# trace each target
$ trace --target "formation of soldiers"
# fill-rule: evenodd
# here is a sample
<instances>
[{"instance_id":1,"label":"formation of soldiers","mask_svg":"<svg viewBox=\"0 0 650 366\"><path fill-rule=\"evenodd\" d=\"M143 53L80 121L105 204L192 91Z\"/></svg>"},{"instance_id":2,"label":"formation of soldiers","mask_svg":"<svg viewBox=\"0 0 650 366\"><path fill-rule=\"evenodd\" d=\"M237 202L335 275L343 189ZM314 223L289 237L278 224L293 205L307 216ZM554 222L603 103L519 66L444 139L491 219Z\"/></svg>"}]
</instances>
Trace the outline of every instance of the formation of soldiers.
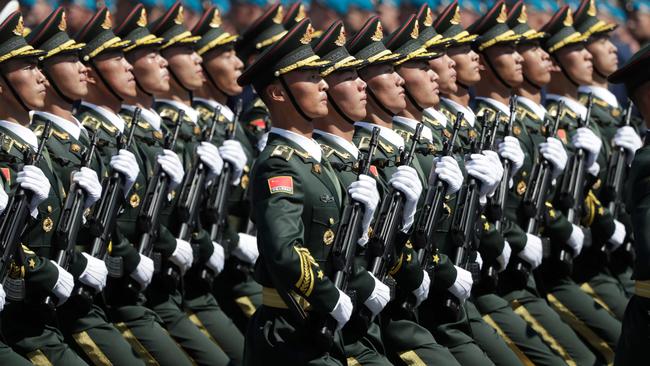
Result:
<instances>
[{"instance_id":1,"label":"formation of soldiers","mask_svg":"<svg viewBox=\"0 0 650 366\"><path fill-rule=\"evenodd\" d=\"M107 8L100 8L78 34L69 35L64 8L58 8L36 27L27 31L20 12L11 13L0 25L0 216L0 365L627 365L646 364L645 351L650 342L650 239L648 229L650 151L642 140L650 113L650 47L644 47L620 70L610 35L617 25L601 20L594 0L583 0L575 10L562 6L542 29L530 28L523 0L509 6L500 0L467 29L461 25L459 4L454 0L436 17L425 3L391 34L385 34L378 16L371 17L356 34L347 34L342 20L315 31L301 3L271 6L240 36L224 31L218 8L210 7L191 30L186 28L180 1L151 22L143 5L136 5L121 24L114 24ZM608 89L609 83L624 83L631 101L622 106Z\"/></svg>"}]
</instances>

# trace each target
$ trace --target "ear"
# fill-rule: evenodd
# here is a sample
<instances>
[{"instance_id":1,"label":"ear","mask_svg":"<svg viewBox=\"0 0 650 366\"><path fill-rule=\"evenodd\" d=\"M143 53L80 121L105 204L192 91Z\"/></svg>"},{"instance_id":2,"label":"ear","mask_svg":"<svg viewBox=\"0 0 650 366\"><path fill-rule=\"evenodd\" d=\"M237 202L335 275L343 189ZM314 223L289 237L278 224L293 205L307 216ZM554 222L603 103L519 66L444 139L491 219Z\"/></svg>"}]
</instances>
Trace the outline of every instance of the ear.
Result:
<instances>
[{"instance_id":1,"label":"ear","mask_svg":"<svg viewBox=\"0 0 650 366\"><path fill-rule=\"evenodd\" d=\"M483 71L487 70L486 62L484 57L486 56L482 53L478 53L479 57L479 71L483 72Z\"/></svg>"},{"instance_id":2,"label":"ear","mask_svg":"<svg viewBox=\"0 0 650 366\"><path fill-rule=\"evenodd\" d=\"M275 82L274 82L270 84L265 88L265 92L268 98L273 101L280 102L285 102L285 92L284 90L279 83Z\"/></svg>"},{"instance_id":3,"label":"ear","mask_svg":"<svg viewBox=\"0 0 650 366\"><path fill-rule=\"evenodd\" d=\"M97 85L97 76L94 68L84 64L84 65L86 68L86 79L88 84Z\"/></svg>"},{"instance_id":4,"label":"ear","mask_svg":"<svg viewBox=\"0 0 650 366\"><path fill-rule=\"evenodd\" d=\"M550 56L551 66L551 72L555 72L556 73L561 72L561 69L557 62L555 57L554 56Z\"/></svg>"}]
</instances>

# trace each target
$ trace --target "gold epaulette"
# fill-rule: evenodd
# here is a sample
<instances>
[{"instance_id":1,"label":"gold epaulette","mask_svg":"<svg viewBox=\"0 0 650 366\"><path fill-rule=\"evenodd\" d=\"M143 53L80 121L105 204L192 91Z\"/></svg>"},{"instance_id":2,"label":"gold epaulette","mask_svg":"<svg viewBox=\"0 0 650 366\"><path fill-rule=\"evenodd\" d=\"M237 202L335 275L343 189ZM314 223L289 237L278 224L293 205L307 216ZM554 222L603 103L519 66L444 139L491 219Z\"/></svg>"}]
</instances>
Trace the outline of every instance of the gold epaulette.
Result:
<instances>
[{"instance_id":1,"label":"gold epaulette","mask_svg":"<svg viewBox=\"0 0 650 366\"><path fill-rule=\"evenodd\" d=\"M256 98L254 104L253 102L253 107L255 107L262 108L266 110L268 109L264 102L263 102L261 98Z\"/></svg>"},{"instance_id":2,"label":"gold epaulette","mask_svg":"<svg viewBox=\"0 0 650 366\"><path fill-rule=\"evenodd\" d=\"M53 126L50 130L50 135L47 137L51 137L53 135L59 139L60 140L65 141L69 139L69 134L65 132L61 131L60 131L55 127ZM35 134L38 138L42 137L42 136L45 126L44 124L40 124L33 128L34 135Z\"/></svg>"},{"instance_id":3,"label":"gold epaulette","mask_svg":"<svg viewBox=\"0 0 650 366\"><path fill-rule=\"evenodd\" d=\"M84 126L91 129L92 131L96 131L101 127L102 123L101 121L92 115L88 113L86 113L81 122L83 126Z\"/></svg>"},{"instance_id":4,"label":"gold epaulette","mask_svg":"<svg viewBox=\"0 0 650 366\"><path fill-rule=\"evenodd\" d=\"M570 109L566 105L563 109L563 113L561 117L559 118L563 118L568 115L571 118L575 120L577 119L577 114ZM554 103L548 108L549 115L553 116L551 117L555 117L557 116L558 108L558 104Z\"/></svg>"},{"instance_id":5,"label":"gold epaulette","mask_svg":"<svg viewBox=\"0 0 650 366\"><path fill-rule=\"evenodd\" d=\"M20 151L18 152L24 153L28 147L27 148L27 144L22 143L6 135L2 135L1 145L2 151L9 154L14 147Z\"/></svg>"},{"instance_id":6,"label":"gold epaulette","mask_svg":"<svg viewBox=\"0 0 650 366\"><path fill-rule=\"evenodd\" d=\"M455 117L451 111L445 108L440 108L439 112L440 111L449 121L454 121L455 119Z\"/></svg>"},{"instance_id":7,"label":"gold epaulette","mask_svg":"<svg viewBox=\"0 0 650 366\"><path fill-rule=\"evenodd\" d=\"M129 114L131 113L120 113L119 115L123 120L127 126L130 126L132 121L132 116Z\"/></svg>"},{"instance_id":8,"label":"gold epaulette","mask_svg":"<svg viewBox=\"0 0 650 366\"><path fill-rule=\"evenodd\" d=\"M168 119L175 122L178 116L178 111L172 108L164 107L162 107L158 113L159 114L161 118Z\"/></svg>"},{"instance_id":9,"label":"gold epaulette","mask_svg":"<svg viewBox=\"0 0 650 366\"><path fill-rule=\"evenodd\" d=\"M334 154L345 160L350 158L350 154L339 151L336 149L328 145L322 144L320 144L322 151L323 149L324 155L327 159L328 158L333 154Z\"/></svg>"},{"instance_id":10,"label":"gold epaulette","mask_svg":"<svg viewBox=\"0 0 650 366\"><path fill-rule=\"evenodd\" d=\"M359 142L358 146L356 147L360 150L368 150L370 145L370 142L371 138L369 137L362 137Z\"/></svg>"},{"instance_id":11,"label":"gold epaulette","mask_svg":"<svg viewBox=\"0 0 650 366\"><path fill-rule=\"evenodd\" d=\"M531 119L535 121L539 121L540 119L538 115L534 113L531 112L525 108L521 106L517 106L516 111L516 118L519 120L524 120L522 119L527 118Z\"/></svg>"},{"instance_id":12,"label":"gold epaulette","mask_svg":"<svg viewBox=\"0 0 650 366\"><path fill-rule=\"evenodd\" d=\"M386 153L391 154L395 151L394 147L388 144L383 142L380 140L379 142L378 140L379 147L386 152Z\"/></svg>"},{"instance_id":13,"label":"gold epaulette","mask_svg":"<svg viewBox=\"0 0 650 366\"><path fill-rule=\"evenodd\" d=\"M294 149L288 146L284 145L277 145L271 153L270 157L277 157L281 158L286 161L289 161L295 151Z\"/></svg>"},{"instance_id":14,"label":"gold epaulette","mask_svg":"<svg viewBox=\"0 0 650 366\"><path fill-rule=\"evenodd\" d=\"M423 122L428 123L434 126L438 126L442 124L437 120L430 116L426 114L423 114L422 121Z\"/></svg>"},{"instance_id":15,"label":"gold epaulette","mask_svg":"<svg viewBox=\"0 0 650 366\"><path fill-rule=\"evenodd\" d=\"M405 142L410 140L413 135L413 133L401 129L395 128L394 127L394 131L403 138Z\"/></svg>"}]
</instances>

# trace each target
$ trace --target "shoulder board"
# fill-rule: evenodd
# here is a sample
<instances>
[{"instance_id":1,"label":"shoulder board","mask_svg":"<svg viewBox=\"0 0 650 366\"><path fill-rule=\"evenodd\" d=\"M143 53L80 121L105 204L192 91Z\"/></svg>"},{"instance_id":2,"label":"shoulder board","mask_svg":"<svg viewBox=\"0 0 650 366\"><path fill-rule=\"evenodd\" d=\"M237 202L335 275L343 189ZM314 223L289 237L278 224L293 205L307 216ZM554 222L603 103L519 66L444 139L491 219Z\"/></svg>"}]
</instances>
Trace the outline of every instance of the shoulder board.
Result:
<instances>
[{"instance_id":1,"label":"shoulder board","mask_svg":"<svg viewBox=\"0 0 650 366\"><path fill-rule=\"evenodd\" d=\"M199 118L204 121L209 121L212 117L214 112L210 110L202 105L197 105L195 108L196 110L199 114Z\"/></svg>"},{"instance_id":2,"label":"shoulder board","mask_svg":"<svg viewBox=\"0 0 650 366\"><path fill-rule=\"evenodd\" d=\"M270 157L277 157L281 158L286 161L290 161L289 160L295 151L294 149L288 146L284 145L277 145L271 153Z\"/></svg>"},{"instance_id":3,"label":"shoulder board","mask_svg":"<svg viewBox=\"0 0 650 366\"><path fill-rule=\"evenodd\" d=\"M177 111L171 108L166 107L162 107L159 112L160 117L166 119L168 119L172 121L175 121L178 115Z\"/></svg>"},{"instance_id":4,"label":"shoulder board","mask_svg":"<svg viewBox=\"0 0 650 366\"><path fill-rule=\"evenodd\" d=\"M37 137L41 137L42 134L44 130L44 124L39 124L32 129L34 133Z\"/></svg>"},{"instance_id":5,"label":"shoulder board","mask_svg":"<svg viewBox=\"0 0 650 366\"><path fill-rule=\"evenodd\" d=\"M108 123L102 122L102 128L112 135L114 135L118 130L118 128Z\"/></svg>"},{"instance_id":6,"label":"shoulder board","mask_svg":"<svg viewBox=\"0 0 650 366\"><path fill-rule=\"evenodd\" d=\"M408 141L410 140L413 133L400 129L396 128L393 130L405 140L403 141Z\"/></svg>"},{"instance_id":7,"label":"shoulder board","mask_svg":"<svg viewBox=\"0 0 650 366\"><path fill-rule=\"evenodd\" d=\"M120 113L119 115L124 121L127 126L130 126L132 121L132 116L127 113L128 114L124 114Z\"/></svg>"},{"instance_id":8,"label":"shoulder board","mask_svg":"<svg viewBox=\"0 0 650 366\"><path fill-rule=\"evenodd\" d=\"M516 109L516 118L519 120L523 120L521 119L528 118L537 121L541 119L536 115L537 114L531 112L525 108L521 106L517 106Z\"/></svg>"},{"instance_id":9,"label":"shoulder board","mask_svg":"<svg viewBox=\"0 0 650 366\"><path fill-rule=\"evenodd\" d=\"M94 131L98 130L101 127L102 123L100 120L88 113L86 114L85 114L81 122L83 126L89 128Z\"/></svg>"},{"instance_id":10,"label":"shoulder board","mask_svg":"<svg viewBox=\"0 0 650 366\"><path fill-rule=\"evenodd\" d=\"M151 127L150 123L140 120L137 124L140 128L145 129L149 129Z\"/></svg>"},{"instance_id":11,"label":"shoulder board","mask_svg":"<svg viewBox=\"0 0 650 366\"><path fill-rule=\"evenodd\" d=\"M64 141L68 140L70 137L70 136L67 132L59 131L58 129L54 128L52 128L50 134L50 136L54 135L57 139ZM42 134L43 131L41 129L40 133Z\"/></svg>"},{"instance_id":12,"label":"shoulder board","mask_svg":"<svg viewBox=\"0 0 650 366\"><path fill-rule=\"evenodd\" d=\"M586 105L588 101L588 94L582 93L580 93L578 97L578 100L581 104ZM597 98L594 97L594 102Z\"/></svg>"},{"instance_id":13,"label":"shoulder board","mask_svg":"<svg viewBox=\"0 0 650 366\"><path fill-rule=\"evenodd\" d=\"M362 137L359 142L358 146L357 146L359 150L368 150L370 143L371 138L369 137Z\"/></svg>"},{"instance_id":14,"label":"shoulder board","mask_svg":"<svg viewBox=\"0 0 650 366\"><path fill-rule=\"evenodd\" d=\"M328 145L324 144L320 144L320 146L323 152L324 157L328 158L333 154L335 150L331 147Z\"/></svg>"},{"instance_id":15,"label":"shoulder board","mask_svg":"<svg viewBox=\"0 0 650 366\"><path fill-rule=\"evenodd\" d=\"M424 122L432 125L437 127L442 125L441 124L438 120L437 120L428 115L424 114L426 115L423 115L422 120Z\"/></svg>"},{"instance_id":16,"label":"shoulder board","mask_svg":"<svg viewBox=\"0 0 650 366\"><path fill-rule=\"evenodd\" d=\"M567 115L573 119L577 119L578 117L578 115L569 108L564 108L564 112L562 117L566 116Z\"/></svg>"},{"instance_id":17,"label":"shoulder board","mask_svg":"<svg viewBox=\"0 0 650 366\"><path fill-rule=\"evenodd\" d=\"M598 105L604 108L609 108L611 107L608 103L603 100L599 98L594 97L594 104Z\"/></svg>"},{"instance_id":18,"label":"shoulder board","mask_svg":"<svg viewBox=\"0 0 650 366\"><path fill-rule=\"evenodd\" d=\"M452 112L445 108L440 108L440 112L444 114L447 119L451 122L452 122L455 120L455 116L452 113Z\"/></svg>"},{"instance_id":19,"label":"shoulder board","mask_svg":"<svg viewBox=\"0 0 650 366\"><path fill-rule=\"evenodd\" d=\"M267 106L265 104L260 97L256 98L254 104L253 102L253 107L255 107L267 109Z\"/></svg>"},{"instance_id":20,"label":"shoulder board","mask_svg":"<svg viewBox=\"0 0 650 366\"><path fill-rule=\"evenodd\" d=\"M13 147L14 148L15 147L18 151L23 152L24 152L27 147L26 145L6 135L2 135L1 145L1 149L6 153L10 153Z\"/></svg>"},{"instance_id":21,"label":"shoulder board","mask_svg":"<svg viewBox=\"0 0 650 366\"><path fill-rule=\"evenodd\" d=\"M379 143L379 147L386 152L390 154L392 154L395 150L392 146L380 140Z\"/></svg>"}]
</instances>

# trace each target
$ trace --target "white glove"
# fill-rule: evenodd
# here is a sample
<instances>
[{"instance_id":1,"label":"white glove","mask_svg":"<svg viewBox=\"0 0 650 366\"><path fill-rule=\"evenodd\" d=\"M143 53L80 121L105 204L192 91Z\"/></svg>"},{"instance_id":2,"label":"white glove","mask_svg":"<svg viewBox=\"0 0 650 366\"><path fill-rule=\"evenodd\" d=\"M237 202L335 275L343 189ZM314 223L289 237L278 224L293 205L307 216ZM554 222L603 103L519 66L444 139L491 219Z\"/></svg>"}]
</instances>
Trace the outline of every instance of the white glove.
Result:
<instances>
[{"instance_id":1,"label":"white glove","mask_svg":"<svg viewBox=\"0 0 650 366\"><path fill-rule=\"evenodd\" d=\"M351 316L353 308L352 302L349 296L340 290L336 289L339 291L339 298L334 308L329 314L338 322L337 330L341 330L346 323L347 323Z\"/></svg>"},{"instance_id":2,"label":"white glove","mask_svg":"<svg viewBox=\"0 0 650 366\"><path fill-rule=\"evenodd\" d=\"M104 261L91 256L85 252L81 254L86 258L87 262L86 267L79 277L79 281L86 285L91 287L97 292L101 292L106 284L108 272L107 268Z\"/></svg>"},{"instance_id":3,"label":"white glove","mask_svg":"<svg viewBox=\"0 0 650 366\"><path fill-rule=\"evenodd\" d=\"M479 270L482 270L483 262L482 256L481 256L480 252L476 252L476 256L474 261L478 264L479 268Z\"/></svg>"},{"instance_id":4,"label":"white glove","mask_svg":"<svg viewBox=\"0 0 650 366\"><path fill-rule=\"evenodd\" d=\"M574 257L577 257L580 253L583 247L584 243L584 232L579 226L572 224L572 231L570 236L567 241L567 245L572 248Z\"/></svg>"},{"instance_id":5,"label":"white glove","mask_svg":"<svg viewBox=\"0 0 650 366\"><path fill-rule=\"evenodd\" d=\"M531 265L533 269L537 268L542 262L543 258L543 248L541 239L537 236L532 234L526 233L527 239L526 244L523 249L523 250L518 253L519 257Z\"/></svg>"},{"instance_id":6,"label":"white glove","mask_svg":"<svg viewBox=\"0 0 650 366\"><path fill-rule=\"evenodd\" d=\"M486 197L495 191L501 178L503 169L500 163L496 165L494 163L488 156L481 154L471 154L471 159L466 164L466 170L468 174L472 176L480 182L480 186L479 193L483 202Z\"/></svg>"},{"instance_id":7,"label":"white glove","mask_svg":"<svg viewBox=\"0 0 650 366\"><path fill-rule=\"evenodd\" d=\"M102 186L95 171L91 169L86 167L82 167L79 171L75 171L72 177L72 181L78 184L80 188L84 190L86 194L86 199L84 205L86 209L91 206L101 198L102 192Z\"/></svg>"},{"instance_id":8,"label":"white glove","mask_svg":"<svg viewBox=\"0 0 650 366\"><path fill-rule=\"evenodd\" d=\"M214 250L213 253L205 265L210 269L216 274L218 274L224 269L225 261L225 256L224 249L219 243L212 241Z\"/></svg>"},{"instance_id":9,"label":"white glove","mask_svg":"<svg viewBox=\"0 0 650 366\"><path fill-rule=\"evenodd\" d=\"M239 239L238 245L232 250L232 254L241 260L247 263L251 264L255 264L259 254L257 243L257 237L243 233L238 233Z\"/></svg>"},{"instance_id":10,"label":"white glove","mask_svg":"<svg viewBox=\"0 0 650 366\"><path fill-rule=\"evenodd\" d=\"M507 159L511 161L511 167L510 171L511 177L515 175L523 165L525 156L523 151L520 146L519 140L515 137L511 136L505 136L504 141L498 145L498 150L499 154L502 158Z\"/></svg>"},{"instance_id":11,"label":"white glove","mask_svg":"<svg viewBox=\"0 0 650 366\"><path fill-rule=\"evenodd\" d=\"M172 190L181 184L184 176L184 169L183 165L180 160L179 156L174 152L170 150L165 149L162 154L157 156L157 163L160 164L161 168L169 177L169 189Z\"/></svg>"},{"instance_id":12,"label":"white glove","mask_svg":"<svg viewBox=\"0 0 650 366\"><path fill-rule=\"evenodd\" d=\"M123 190L126 197L135 182L140 171L137 161L134 154L127 150L121 148L117 155L112 156L110 163L109 163L111 167L124 176L124 180Z\"/></svg>"},{"instance_id":13,"label":"white glove","mask_svg":"<svg viewBox=\"0 0 650 366\"><path fill-rule=\"evenodd\" d=\"M209 142L204 141L197 147L196 152L200 159L209 171L211 178L218 176L221 172L223 167L223 161L216 146Z\"/></svg>"},{"instance_id":14,"label":"white glove","mask_svg":"<svg viewBox=\"0 0 650 366\"><path fill-rule=\"evenodd\" d=\"M192 266L193 262L193 251L190 243L184 240L176 238L176 247L169 259L173 263L180 269L181 274L183 274Z\"/></svg>"},{"instance_id":15,"label":"white glove","mask_svg":"<svg viewBox=\"0 0 650 366\"><path fill-rule=\"evenodd\" d=\"M239 141L233 140L225 140L222 146L218 148L220 154L223 160L229 162L233 170L232 181L233 185L239 184L240 179L245 165L247 161L247 157Z\"/></svg>"},{"instance_id":16,"label":"white glove","mask_svg":"<svg viewBox=\"0 0 650 366\"><path fill-rule=\"evenodd\" d=\"M3 288L2 284L0 284L0 312L2 311L6 302L6 294Z\"/></svg>"},{"instance_id":17,"label":"white glove","mask_svg":"<svg viewBox=\"0 0 650 366\"><path fill-rule=\"evenodd\" d=\"M614 145L624 148L626 152L627 159L627 163L630 164L636 152L643 144L641 139L634 129L630 126L625 126L618 129L613 139Z\"/></svg>"},{"instance_id":18,"label":"white glove","mask_svg":"<svg viewBox=\"0 0 650 366\"><path fill-rule=\"evenodd\" d=\"M457 273L456 279L454 283L448 290L462 303L470 296L473 283L472 274L468 271L460 267L455 266Z\"/></svg>"},{"instance_id":19,"label":"white glove","mask_svg":"<svg viewBox=\"0 0 650 366\"><path fill-rule=\"evenodd\" d=\"M589 174L594 177L598 177L598 175L600 171L600 166L598 162L596 161L594 161L587 169L588 174Z\"/></svg>"},{"instance_id":20,"label":"white glove","mask_svg":"<svg viewBox=\"0 0 650 366\"><path fill-rule=\"evenodd\" d=\"M422 302L428 298L430 287L430 282L431 284L430 278L427 272L423 270L423 279L419 287L412 291L416 298L416 307L420 305Z\"/></svg>"},{"instance_id":21,"label":"white glove","mask_svg":"<svg viewBox=\"0 0 650 366\"><path fill-rule=\"evenodd\" d=\"M369 297L364 301L364 305L372 312L373 316L375 316L380 313L390 300L390 291L389 287L382 282L377 279L372 273L368 272L374 280L375 285L373 290Z\"/></svg>"},{"instance_id":22,"label":"white glove","mask_svg":"<svg viewBox=\"0 0 650 366\"><path fill-rule=\"evenodd\" d=\"M509 262L511 256L512 250L508 242L509 241L504 241L504 247L501 253L496 259L496 260L500 267L499 272L505 270Z\"/></svg>"},{"instance_id":23,"label":"white glove","mask_svg":"<svg viewBox=\"0 0 650 366\"><path fill-rule=\"evenodd\" d=\"M398 168L389 181L389 184L395 189L401 192L404 196L406 201L404 205L402 225L402 231L407 232L413 224L417 203L422 192L422 185L416 171L412 167L403 165Z\"/></svg>"},{"instance_id":24,"label":"white glove","mask_svg":"<svg viewBox=\"0 0 650 366\"><path fill-rule=\"evenodd\" d=\"M626 236L626 231L625 227L622 223L617 220L614 220L615 228L614 232L608 241L610 244L610 251L614 251L623 244L624 240Z\"/></svg>"},{"instance_id":25,"label":"white glove","mask_svg":"<svg viewBox=\"0 0 650 366\"><path fill-rule=\"evenodd\" d=\"M360 203L364 206L364 212L361 229L362 235L358 241L358 245L365 246L369 239L368 234L368 230L373 218L380 199L376 184L376 180L368 175L360 175L357 181L352 182L348 188L348 192L352 199Z\"/></svg>"},{"instance_id":26,"label":"white glove","mask_svg":"<svg viewBox=\"0 0 650 366\"><path fill-rule=\"evenodd\" d=\"M583 149L587 152L586 166L589 167L595 162L597 158L602 145L601 139L590 129L585 127L580 127L582 128L578 128L572 138L572 143L576 148Z\"/></svg>"},{"instance_id":27,"label":"white glove","mask_svg":"<svg viewBox=\"0 0 650 366\"><path fill-rule=\"evenodd\" d=\"M30 201L29 206L32 217L36 217L38 214L38 205L48 198L50 189L50 183L49 181L40 168L32 165L25 165L22 171L18 172L16 182L24 189L32 192L32 197Z\"/></svg>"},{"instance_id":28,"label":"white glove","mask_svg":"<svg viewBox=\"0 0 650 366\"><path fill-rule=\"evenodd\" d=\"M435 179L439 179L447 183L447 187L446 194L453 194L459 191L462 185L464 178L461 170L456 160L450 156L443 156L435 161L434 175Z\"/></svg>"},{"instance_id":29,"label":"white glove","mask_svg":"<svg viewBox=\"0 0 650 366\"><path fill-rule=\"evenodd\" d=\"M256 146L257 146L257 148L260 152L263 151L267 144L269 135L269 132L265 132L267 133L262 134L259 139Z\"/></svg>"},{"instance_id":30,"label":"white glove","mask_svg":"<svg viewBox=\"0 0 650 366\"><path fill-rule=\"evenodd\" d=\"M53 261L50 262L57 268L58 272L58 276L55 284L51 292L56 296L58 300L58 305L56 306L63 304L69 297L74 287L74 280L72 275Z\"/></svg>"},{"instance_id":31,"label":"white glove","mask_svg":"<svg viewBox=\"0 0 650 366\"><path fill-rule=\"evenodd\" d=\"M140 254L140 260L136 268L130 275L135 281L139 283L141 289L145 289L151 282L154 272L154 264L152 260L148 257Z\"/></svg>"},{"instance_id":32,"label":"white glove","mask_svg":"<svg viewBox=\"0 0 650 366\"><path fill-rule=\"evenodd\" d=\"M8 195L4 189L0 189L0 214L2 214L6 208L8 203Z\"/></svg>"},{"instance_id":33,"label":"white glove","mask_svg":"<svg viewBox=\"0 0 650 366\"><path fill-rule=\"evenodd\" d=\"M562 143L559 139L552 137L548 137L545 142L540 144L540 152L543 157L552 165L552 173L553 179L559 177L563 172L566 166L568 160L568 156L564 147Z\"/></svg>"}]
</instances>

